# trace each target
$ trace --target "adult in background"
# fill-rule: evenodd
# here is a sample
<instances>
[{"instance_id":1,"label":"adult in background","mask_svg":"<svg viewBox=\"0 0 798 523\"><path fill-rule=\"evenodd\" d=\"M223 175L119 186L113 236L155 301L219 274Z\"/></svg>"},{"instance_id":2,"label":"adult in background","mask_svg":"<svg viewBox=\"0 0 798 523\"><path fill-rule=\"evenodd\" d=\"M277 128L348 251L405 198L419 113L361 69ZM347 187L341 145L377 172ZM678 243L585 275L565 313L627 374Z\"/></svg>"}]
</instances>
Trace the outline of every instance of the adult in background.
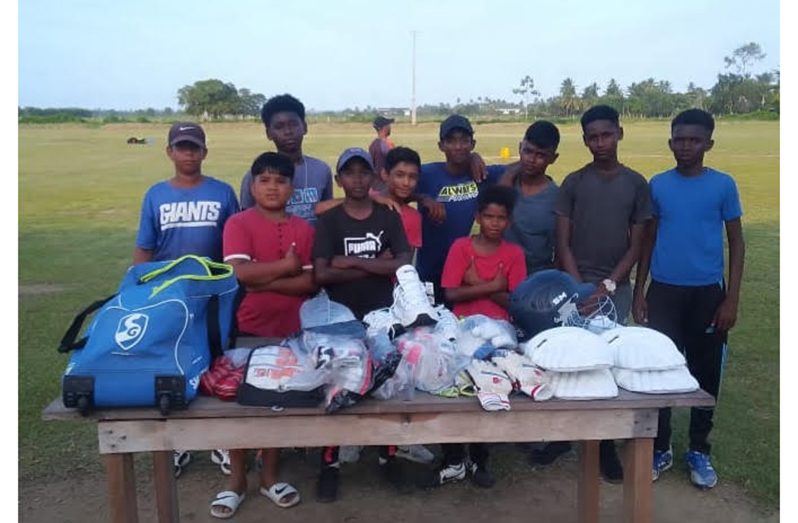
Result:
<instances>
[{"instance_id":1,"label":"adult in background","mask_svg":"<svg viewBox=\"0 0 798 523\"><path fill-rule=\"evenodd\" d=\"M381 192L385 190L385 182L382 178L381 174L385 166L385 161L387 153L396 146L389 138L391 131L391 125L396 120L379 115L373 120L373 126L377 133L377 137L370 144L368 150L374 162L375 172L377 175L373 183L373 189Z\"/></svg>"}]
</instances>

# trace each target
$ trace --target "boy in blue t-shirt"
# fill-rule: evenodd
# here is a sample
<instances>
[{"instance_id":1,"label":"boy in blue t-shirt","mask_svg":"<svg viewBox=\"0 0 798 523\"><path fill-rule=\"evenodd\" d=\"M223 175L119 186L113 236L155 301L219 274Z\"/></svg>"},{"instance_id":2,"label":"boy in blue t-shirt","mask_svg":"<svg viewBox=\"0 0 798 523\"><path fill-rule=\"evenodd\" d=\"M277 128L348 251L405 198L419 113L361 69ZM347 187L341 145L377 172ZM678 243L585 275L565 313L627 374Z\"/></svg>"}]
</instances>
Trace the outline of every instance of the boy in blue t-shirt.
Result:
<instances>
[{"instance_id":1,"label":"boy in blue t-shirt","mask_svg":"<svg viewBox=\"0 0 798 523\"><path fill-rule=\"evenodd\" d=\"M224 182L202 174L201 165L207 154L207 150L204 131L199 124L188 122L179 122L172 125L168 134L167 155L175 165L175 173L173 177L150 187L144 197L141 209L140 221L133 258L134 265L150 261L172 260L187 254L194 254L210 258L215 261L222 261L222 243L224 226L228 218L240 210L233 188ZM176 476L180 475L182 468L190 462L191 454L187 451L175 451L174 459ZM211 455L222 456L217 459L223 472L229 473L226 467L229 463L224 450L218 449Z\"/></svg>"},{"instance_id":2,"label":"boy in blue t-shirt","mask_svg":"<svg viewBox=\"0 0 798 523\"><path fill-rule=\"evenodd\" d=\"M456 239L470 235L477 209L477 197L481 188L496 183L504 171L505 165L487 165L487 178L481 183L476 182L480 175L473 173L477 163L472 153L476 143L473 129L468 119L459 115L451 115L441 123L438 146L445 156L447 161L423 164L416 191L422 213L422 236L425 242L418 251L417 268L421 280L434 283L436 303L444 303L444 294L440 286L443 269L449 249ZM439 212L430 212L436 205L445 210L442 220Z\"/></svg>"},{"instance_id":3,"label":"boy in blue t-shirt","mask_svg":"<svg viewBox=\"0 0 798 523\"><path fill-rule=\"evenodd\" d=\"M166 153L175 166L175 174L171 179L154 184L145 194L142 205L133 263L137 264L149 261L171 260L187 254L194 254L222 261L222 232L226 220L240 209L234 191L227 183L202 174L201 165L207 154L204 131L197 123L177 122L170 128Z\"/></svg>"},{"instance_id":4,"label":"boy in blue t-shirt","mask_svg":"<svg viewBox=\"0 0 798 523\"><path fill-rule=\"evenodd\" d=\"M633 314L636 322L647 325L669 336L685 355L689 369L703 389L717 399L726 349L727 334L736 322L744 260L744 243L740 218L742 213L737 187L732 177L703 165L704 154L713 147L714 118L704 110L690 109L679 114L672 120L669 146L676 161L675 168L657 175L650 182L654 219L647 230L646 239L638 267L634 295ZM714 408L692 408L689 435L690 443L686 458L693 485L706 489L714 487L718 479L710 460L710 445L708 437L713 425ZM660 409L658 434L654 444L653 479L672 466L670 408ZM723 226L728 239L729 259L729 278L727 287L724 277ZM644 288L650 269L651 281L647 294Z\"/></svg>"}]
</instances>

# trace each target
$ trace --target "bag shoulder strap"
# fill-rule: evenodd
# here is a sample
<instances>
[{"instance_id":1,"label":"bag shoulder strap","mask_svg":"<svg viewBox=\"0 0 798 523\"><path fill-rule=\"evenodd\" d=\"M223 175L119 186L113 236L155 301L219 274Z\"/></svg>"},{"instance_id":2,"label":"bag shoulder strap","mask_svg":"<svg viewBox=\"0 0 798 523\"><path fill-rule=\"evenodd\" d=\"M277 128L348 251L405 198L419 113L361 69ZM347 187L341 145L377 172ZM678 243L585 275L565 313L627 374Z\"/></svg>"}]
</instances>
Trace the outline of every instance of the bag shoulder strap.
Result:
<instances>
[{"instance_id":1,"label":"bag shoulder strap","mask_svg":"<svg viewBox=\"0 0 798 523\"><path fill-rule=\"evenodd\" d=\"M86 318L92 313L100 308L118 295L115 293L107 297L92 303L77 315L73 320L63 337L58 348L58 352L65 353L75 349L80 349L84 347L88 339L86 336L76 342L77 337Z\"/></svg>"},{"instance_id":2,"label":"bag shoulder strap","mask_svg":"<svg viewBox=\"0 0 798 523\"><path fill-rule=\"evenodd\" d=\"M232 266L227 264L216 262L194 255L185 255L171 262L166 265L141 276L138 283L146 283L158 276L168 272L178 264L190 259L198 262L204 269L205 274L183 274L167 280L152 289L150 296L152 298L165 289L179 281L187 279L201 281L207 281L222 280L234 276L234 270Z\"/></svg>"}]
</instances>

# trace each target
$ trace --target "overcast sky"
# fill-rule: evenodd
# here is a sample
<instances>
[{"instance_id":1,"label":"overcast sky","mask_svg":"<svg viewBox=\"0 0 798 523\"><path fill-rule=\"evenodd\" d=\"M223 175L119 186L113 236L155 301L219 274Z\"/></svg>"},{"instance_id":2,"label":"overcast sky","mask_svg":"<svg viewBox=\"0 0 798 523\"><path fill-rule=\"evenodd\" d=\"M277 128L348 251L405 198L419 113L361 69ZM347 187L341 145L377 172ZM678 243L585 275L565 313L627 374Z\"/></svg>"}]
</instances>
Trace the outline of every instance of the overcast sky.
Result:
<instances>
[{"instance_id":1,"label":"overcast sky","mask_svg":"<svg viewBox=\"0 0 798 523\"><path fill-rule=\"evenodd\" d=\"M177 89L201 79L217 78L268 96L288 91L298 96L313 110L411 105L412 31L416 31L416 98L418 104L463 101L480 96L518 101L512 90L527 73L544 97L556 95L563 79L570 76L580 90L595 80L602 89L612 77L623 87L650 77L670 81L674 89L682 92L690 81L710 89L733 49L752 41L760 44L767 57L753 69L755 73L779 68L779 1L773 0L568 1L498 0L489 1L441 0L346 1L198 0L191 2L25 0L19 3L19 102L21 106L131 109L177 107Z\"/></svg>"}]
</instances>

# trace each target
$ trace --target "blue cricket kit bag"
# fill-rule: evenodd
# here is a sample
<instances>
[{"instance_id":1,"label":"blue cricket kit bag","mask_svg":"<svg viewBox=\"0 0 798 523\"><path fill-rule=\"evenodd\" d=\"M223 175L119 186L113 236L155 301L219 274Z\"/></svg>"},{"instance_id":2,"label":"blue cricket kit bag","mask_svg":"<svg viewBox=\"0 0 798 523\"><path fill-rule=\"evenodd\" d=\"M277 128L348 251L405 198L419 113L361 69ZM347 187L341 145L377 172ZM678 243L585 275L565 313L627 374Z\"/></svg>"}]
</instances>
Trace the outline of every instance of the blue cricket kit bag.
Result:
<instances>
[{"instance_id":1,"label":"blue cricket kit bag","mask_svg":"<svg viewBox=\"0 0 798 523\"><path fill-rule=\"evenodd\" d=\"M238 284L231 266L189 254L173 261L151 262L130 267L115 294L92 304L76 316L61 342L59 352L74 351L63 376L63 402L66 407L77 408L85 415L92 407L158 406L165 415L170 409L183 409L196 396L201 375L208 369L213 356L220 355L228 343L234 318ZM99 308L83 339L76 339L87 316Z\"/></svg>"}]
</instances>

